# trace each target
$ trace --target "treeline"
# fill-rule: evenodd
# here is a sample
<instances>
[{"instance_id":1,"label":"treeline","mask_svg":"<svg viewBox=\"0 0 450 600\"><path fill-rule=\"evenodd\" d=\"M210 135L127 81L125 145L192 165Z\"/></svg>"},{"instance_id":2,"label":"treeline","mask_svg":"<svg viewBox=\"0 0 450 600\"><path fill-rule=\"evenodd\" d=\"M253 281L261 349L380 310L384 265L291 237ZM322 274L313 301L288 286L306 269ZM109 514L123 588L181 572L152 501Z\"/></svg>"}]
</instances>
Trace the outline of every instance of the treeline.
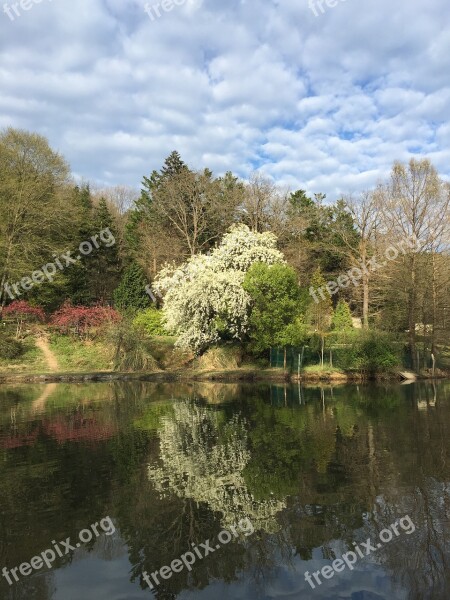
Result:
<instances>
[{"instance_id":1,"label":"treeline","mask_svg":"<svg viewBox=\"0 0 450 600\"><path fill-rule=\"evenodd\" d=\"M0 304L2 309L14 299L26 300L50 313L68 302L75 306L111 305L121 310L146 308L153 302L146 290L167 263L180 265L191 257L213 252L233 224L246 225L253 233L272 232L277 238L278 249L295 272L301 287L318 289L356 268L361 272L358 282L329 288L329 295L319 300L345 312L345 302L350 308L352 316L361 319L362 327L407 334L412 360L416 361L417 338L436 354L438 344L448 343L450 325L449 188L428 160L411 160L408 164L394 163L389 180L355 197L343 197L330 202L320 192L310 196L304 190L286 191L257 172L244 182L229 172L218 178L207 168L201 171L192 170L174 150L161 168L144 176L140 195L130 188L118 187L100 190L86 183L75 185L65 159L52 149L43 136L19 130L8 129L0 135ZM105 230L109 231L116 242L112 245L101 244L75 263L58 270L53 279L20 291L20 299L5 287L28 277L71 249L76 254L81 243ZM417 240L415 246L394 255L392 248L400 248L409 239ZM373 268L374 260L380 262L382 268Z\"/></svg>"}]
</instances>

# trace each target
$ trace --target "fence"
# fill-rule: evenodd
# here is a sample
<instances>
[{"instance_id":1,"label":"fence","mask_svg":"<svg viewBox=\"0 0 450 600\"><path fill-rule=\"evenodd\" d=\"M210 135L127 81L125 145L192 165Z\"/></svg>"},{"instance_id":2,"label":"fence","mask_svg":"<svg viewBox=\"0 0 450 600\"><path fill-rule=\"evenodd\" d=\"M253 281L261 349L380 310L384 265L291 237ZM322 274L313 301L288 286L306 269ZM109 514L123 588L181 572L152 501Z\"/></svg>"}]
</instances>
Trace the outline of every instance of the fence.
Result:
<instances>
[{"instance_id":1,"label":"fence","mask_svg":"<svg viewBox=\"0 0 450 600\"><path fill-rule=\"evenodd\" d=\"M286 369L291 372L296 372L303 369L308 366L320 364L320 351L313 349L308 344L300 347L286 347ZM324 364L338 368L347 369L352 368L354 361L353 353L356 347L352 344L336 344L326 348L324 354ZM399 363L406 368L413 369L413 363L411 354L407 346L403 341L392 344L397 348L396 353L399 359ZM430 350L421 348L417 352L416 360L420 370L427 370L432 368L433 362ZM270 351L270 367L284 368L284 348L272 348ZM437 354L435 368L445 370L450 367L450 359L443 355Z\"/></svg>"}]
</instances>

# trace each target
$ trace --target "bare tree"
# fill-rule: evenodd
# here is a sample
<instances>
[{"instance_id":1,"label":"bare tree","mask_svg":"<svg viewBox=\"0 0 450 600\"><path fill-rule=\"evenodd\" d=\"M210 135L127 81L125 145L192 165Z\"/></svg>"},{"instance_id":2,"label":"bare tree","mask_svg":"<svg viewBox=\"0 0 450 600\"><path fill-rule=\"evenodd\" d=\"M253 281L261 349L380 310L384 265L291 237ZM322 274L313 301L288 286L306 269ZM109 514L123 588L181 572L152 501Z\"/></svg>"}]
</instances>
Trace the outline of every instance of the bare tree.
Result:
<instances>
[{"instance_id":1,"label":"bare tree","mask_svg":"<svg viewBox=\"0 0 450 600\"><path fill-rule=\"evenodd\" d=\"M271 216L276 205L279 201L279 193L274 183L259 172L255 172L251 176L249 181L245 188L245 195L242 209L244 215L242 219L244 223L248 225L253 232L262 232L268 229Z\"/></svg>"},{"instance_id":2,"label":"bare tree","mask_svg":"<svg viewBox=\"0 0 450 600\"><path fill-rule=\"evenodd\" d=\"M192 172L186 169L164 181L162 185L153 192L152 205L156 219L173 231L178 236L186 250L186 254L192 255L210 248L221 236L235 220L237 204L240 199L233 186L227 186L225 178L214 179L210 171Z\"/></svg>"},{"instance_id":3,"label":"bare tree","mask_svg":"<svg viewBox=\"0 0 450 600\"><path fill-rule=\"evenodd\" d=\"M348 228L339 229L339 236L343 243L344 251L351 265L362 270L362 307L363 325L366 330L369 326L370 296L372 276L369 262L373 254L381 224L380 197L378 190L362 192L357 200L351 197L344 199L345 203L352 217L358 235L354 236Z\"/></svg>"},{"instance_id":4,"label":"bare tree","mask_svg":"<svg viewBox=\"0 0 450 600\"><path fill-rule=\"evenodd\" d=\"M416 247L408 252L404 258L404 265L407 276L404 281L407 297L407 313L410 351L414 368L417 368L416 327L418 312L418 288L421 262L420 258L427 254L432 254L448 245L450 220L449 218L450 196L448 188L439 178L437 171L427 159L419 160L413 159L406 165L396 162L392 170L390 183L386 186L382 195L383 201L385 227L394 241L400 243L408 238L417 240Z\"/></svg>"}]
</instances>

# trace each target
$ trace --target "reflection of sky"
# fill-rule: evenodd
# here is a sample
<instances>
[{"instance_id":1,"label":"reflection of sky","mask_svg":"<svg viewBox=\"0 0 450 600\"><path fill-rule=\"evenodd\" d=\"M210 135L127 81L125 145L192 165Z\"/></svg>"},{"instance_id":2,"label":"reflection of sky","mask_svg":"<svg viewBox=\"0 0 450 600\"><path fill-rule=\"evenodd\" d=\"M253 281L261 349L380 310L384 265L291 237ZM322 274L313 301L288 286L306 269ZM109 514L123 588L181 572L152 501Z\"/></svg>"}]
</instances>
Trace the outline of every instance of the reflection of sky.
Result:
<instances>
[{"instance_id":1,"label":"reflection of sky","mask_svg":"<svg viewBox=\"0 0 450 600\"><path fill-rule=\"evenodd\" d=\"M201 591L183 592L178 598L188 600L214 600L218 599L229 600L267 600L275 598L279 599L306 600L406 600L407 592L403 590L395 590L391 584L390 578L380 566L366 562L355 565L353 572L347 570L335 575L329 580L320 579L325 582L313 590L305 580L304 575L305 571L314 572L331 563L322 559L315 559L308 561L302 561L296 558L292 571L283 566L278 567L275 571L268 575L266 580L260 587L248 577L239 582L227 585L222 582L218 582Z\"/></svg>"},{"instance_id":2,"label":"reflection of sky","mask_svg":"<svg viewBox=\"0 0 450 600\"><path fill-rule=\"evenodd\" d=\"M202 590L185 590L178 596L181 600L268 600L273 598L299 600L307 599L330 600L407 600L407 591L394 589L389 576L381 566L367 559L359 561L354 567L353 571L346 569L329 580L320 579L324 582L313 590L303 577L305 572L313 573L332 561L321 559L321 549L316 549L317 558L307 561L295 558L291 569L284 566L279 566L264 575L264 581L256 584L251 574L243 573L240 581L227 584L221 581L214 582ZM57 589L51 600L135 600L152 597L152 593L147 589L142 590L138 582L130 582L131 565L125 555L107 562L94 556L77 561L68 567L54 572L54 584ZM155 570L160 568L155 564Z\"/></svg>"},{"instance_id":3,"label":"reflection of sky","mask_svg":"<svg viewBox=\"0 0 450 600\"><path fill-rule=\"evenodd\" d=\"M125 554L125 556L108 561L92 556L74 563L70 566L55 572L54 584L57 589L51 600L135 600L152 597L148 589L142 590L138 582L130 582L130 564Z\"/></svg>"}]
</instances>

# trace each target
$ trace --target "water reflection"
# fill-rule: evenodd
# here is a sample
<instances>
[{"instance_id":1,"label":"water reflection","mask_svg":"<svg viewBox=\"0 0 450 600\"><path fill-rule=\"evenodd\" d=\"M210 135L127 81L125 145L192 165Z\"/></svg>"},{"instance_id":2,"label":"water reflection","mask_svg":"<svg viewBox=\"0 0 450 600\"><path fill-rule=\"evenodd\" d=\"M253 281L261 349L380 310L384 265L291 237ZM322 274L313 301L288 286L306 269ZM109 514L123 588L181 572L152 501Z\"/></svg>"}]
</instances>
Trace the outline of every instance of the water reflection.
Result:
<instances>
[{"instance_id":1,"label":"water reflection","mask_svg":"<svg viewBox=\"0 0 450 600\"><path fill-rule=\"evenodd\" d=\"M238 539L197 564L192 572L177 573L156 590L157 598L277 598L442 600L449 597L450 431L450 384L431 384L325 387L313 389L277 386L118 383L108 384L0 387L0 567L16 567L49 547L51 540L66 539L108 514L113 518L118 533L110 538L104 536L58 561L51 572L36 574L11 587L0 577L0 598L11 600L134 599L151 597L140 575L168 565L195 544L203 542L244 517L250 518L257 532L244 540ZM417 528L414 534L400 536L348 571L335 576L313 591L304 580L305 571L314 572L358 543L377 536L380 531L408 513Z\"/></svg>"},{"instance_id":2,"label":"water reflection","mask_svg":"<svg viewBox=\"0 0 450 600\"><path fill-rule=\"evenodd\" d=\"M156 488L164 497L169 492L175 494L180 498L188 498L207 505L209 509L220 514L222 528L228 528L242 519L249 518L256 529L268 532L276 531L279 527L275 517L286 505L284 499L270 498L266 500L258 500L251 494L244 477L244 470L250 461L251 455L248 446L248 422L235 414L227 421L224 412L213 411L189 401L174 403L172 416L165 416L159 433L161 467L150 465L149 470L149 477L155 484Z\"/></svg>"}]
</instances>

